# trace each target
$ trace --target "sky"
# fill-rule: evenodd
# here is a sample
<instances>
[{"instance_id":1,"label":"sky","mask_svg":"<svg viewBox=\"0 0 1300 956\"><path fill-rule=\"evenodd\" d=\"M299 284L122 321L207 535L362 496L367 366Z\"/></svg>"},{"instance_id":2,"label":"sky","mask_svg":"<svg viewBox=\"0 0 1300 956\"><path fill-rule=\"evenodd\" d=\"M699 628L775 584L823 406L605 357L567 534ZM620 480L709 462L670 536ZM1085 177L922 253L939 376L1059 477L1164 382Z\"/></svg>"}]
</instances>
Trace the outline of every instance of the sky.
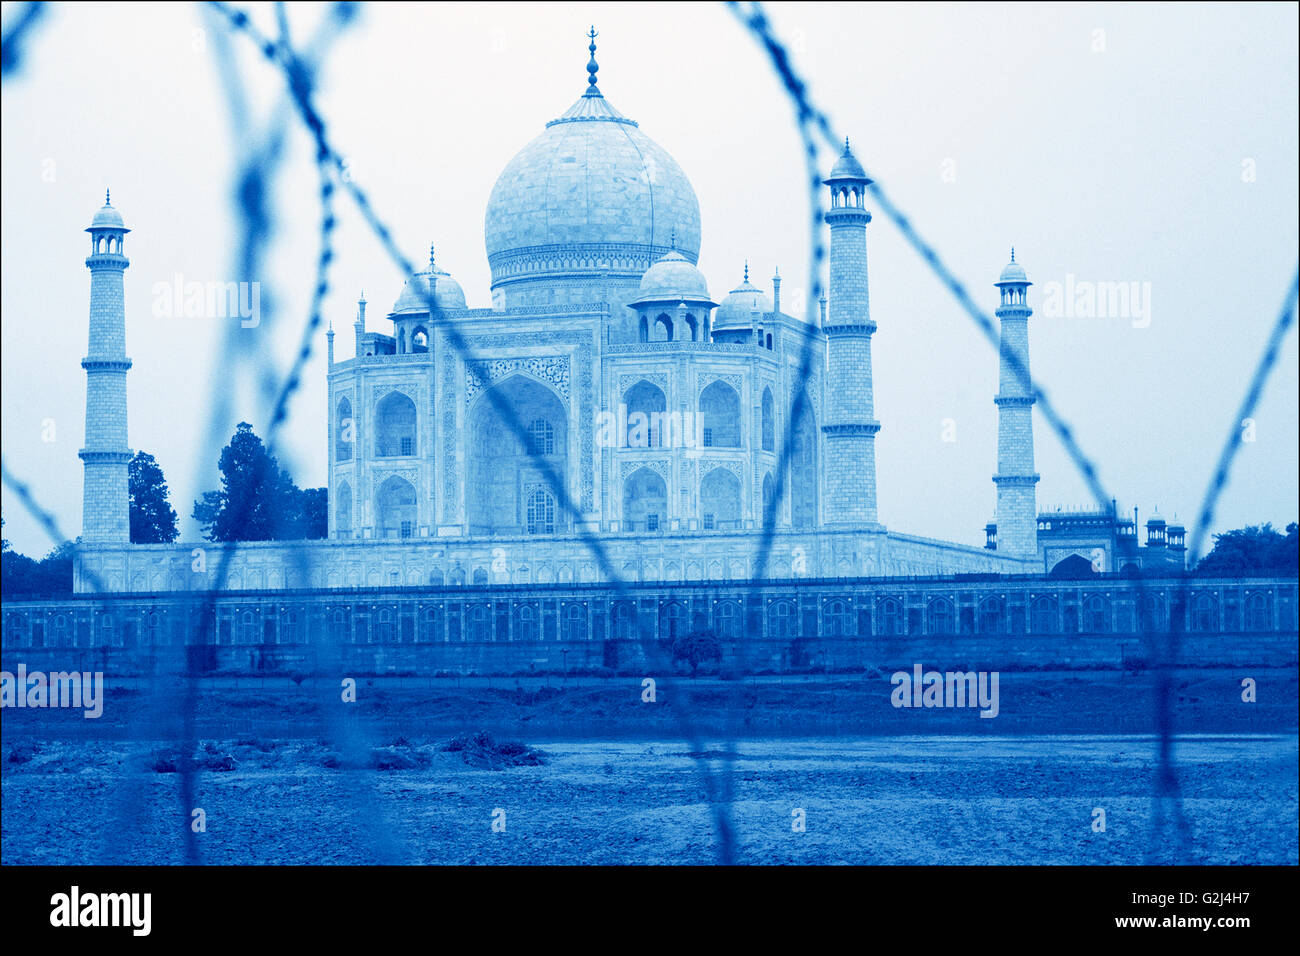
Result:
<instances>
[{"instance_id":1,"label":"sky","mask_svg":"<svg viewBox=\"0 0 1300 956\"><path fill-rule=\"evenodd\" d=\"M1031 278L1031 367L1123 510L1193 520L1264 343L1297 266L1297 6L1252 4L856 5L801 3L767 7L811 93L877 181L990 315L1011 245ZM292 123L271 195L272 228L261 284L270 319L238 333L242 360L232 371L214 362L235 319L156 317L151 306L156 282L233 280L237 227L234 168L241 140L283 111L283 80L242 40L234 41L248 122L234 124L216 55L222 44L220 21L196 6L160 4L54 6L29 39L21 71L3 83L0 132L0 443L5 464L54 515L65 538L80 533L88 285L86 229L108 186L129 228L126 282L129 442L162 464L186 540L199 537L191 503L218 482L217 455L242 418L264 434L272 409L252 358L287 366L307 317L319 237L318 183L307 134ZM430 241L475 308L490 305L482 218L493 183L509 159L584 91L589 25L597 28L600 90L678 160L699 196L703 233L700 262L716 301L739 282L744 260L764 289L779 266L785 311L808 289L810 197L791 105L755 41L722 4L368 4L326 55L317 101L349 169L408 256L423 263ZM997 353L888 218L872 205L868 230L880 520L892 530L980 545L994 505ZM1211 531L1297 518L1297 336L1293 329L1242 447ZM356 298L365 290L373 332L401 290L401 277L353 205L340 198L334 267L324 312L339 331L337 359L349 358ZM280 456L302 487L326 484L326 373L322 333L290 409ZM1093 504L1080 476L1039 413L1035 417L1039 509ZM42 555L54 544L6 487L3 494L4 535L23 553ZM1075 297L1101 283L1127 283L1138 295L1116 316ZM316 4L289 5L293 37L308 37L323 11ZM273 33L271 6L256 4L253 18Z\"/></svg>"}]
</instances>

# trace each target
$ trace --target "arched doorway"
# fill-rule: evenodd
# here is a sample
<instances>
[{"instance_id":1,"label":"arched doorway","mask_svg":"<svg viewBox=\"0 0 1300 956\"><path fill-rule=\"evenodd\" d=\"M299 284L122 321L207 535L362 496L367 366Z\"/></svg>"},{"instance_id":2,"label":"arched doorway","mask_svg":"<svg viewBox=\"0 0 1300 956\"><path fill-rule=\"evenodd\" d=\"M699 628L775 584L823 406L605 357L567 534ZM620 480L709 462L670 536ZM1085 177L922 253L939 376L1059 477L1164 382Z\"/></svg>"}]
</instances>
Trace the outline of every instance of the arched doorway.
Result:
<instances>
[{"instance_id":1,"label":"arched doorway","mask_svg":"<svg viewBox=\"0 0 1300 956\"><path fill-rule=\"evenodd\" d=\"M715 381L700 393L699 411L702 421L704 447L740 448L740 403L738 393L725 382Z\"/></svg>"},{"instance_id":2,"label":"arched doorway","mask_svg":"<svg viewBox=\"0 0 1300 956\"><path fill-rule=\"evenodd\" d=\"M416 408L413 401L403 393L393 392L384 398L377 407L375 418L375 457L414 456L417 452L416 440L417 420Z\"/></svg>"},{"instance_id":3,"label":"arched doorway","mask_svg":"<svg viewBox=\"0 0 1300 956\"><path fill-rule=\"evenodd\" d=\"M626 438L627 446L632 448L661 447L665 438L662 434L662 417L667 407L666 396L660 388L645 380L640 380L623 394L623 402L626 408L628 430Z\"/></svg>"},{"instance_id":4,"label":"arched doorway","mask_svg":"<svg viewBox=\"0 0 1300 956\"><path fill-rule=\"evenodd\" d=\"M623 505L623 518L625 530L655 532L663 529L667 516L667 492L665 480L650 468L642 467L627 477L624 482Z\"/></svg>"},{"instance_id":5,"label":"arched doorway","mask_svg":"<svg viewBox=\"0 0 1300 956\"><path fill-rule=\"evenodd\" d=\"M1049 578L1072 580L1086 578L1094 576L1095 572L1092 561L1078 554L1072 554L1055 564L1049 573Z\"/></svg>"},{"instance_id":6,"label":"arched doorway","mask_svg":"<svg viewBox=\"0 0 1300 956\"><path fill-rule=\"evenodd\" d=\"M704 530L734 530L740 527L740 481L734 473L727 468L719 467L709 472L701 481L700 492L700 505L701 525Z\"/></svg>"},{"instance_id":7,"label":"arched doorway","mask_svg":"<svg viewBox=\"0 0 1300 956\"><path fill-rule=\"evenodd\" d=\"M800 413L794 428L789 480L792 524L794 529L809 529L816 526L818 511L817 428L812 404L805 391L802 397Z\"/></svg>"},{"instance_id":8,"label":"arched doorway","mask_svg":"<svg viewBox=\"0 0 1300 956\"><path fill-rule=\"evenodd\" d=\"M416 497L415 490L411 483L400 477L394 475L385 480L378 490L376 497L377 536L381 538L408 538L413 536L416 519Z\"/></svg>"},{"instance_id":9,"label":"arched doorway","mask_svg":"<svg viewBox=\"0 0 1300 956\"><path fill-rule=\"evenodd\" d=\"M478 396L467 417L467 455L469 464L466 497L471 534L552 534L564 526L565 519L546 476L547 466L567 482L568 466L568 440L567 417L562 401L550 388L526 376L513 375ZM511 411L515 420L526 432L524 442L513 432L493 401L494 396Z\"/></svg>"}]
</instances>

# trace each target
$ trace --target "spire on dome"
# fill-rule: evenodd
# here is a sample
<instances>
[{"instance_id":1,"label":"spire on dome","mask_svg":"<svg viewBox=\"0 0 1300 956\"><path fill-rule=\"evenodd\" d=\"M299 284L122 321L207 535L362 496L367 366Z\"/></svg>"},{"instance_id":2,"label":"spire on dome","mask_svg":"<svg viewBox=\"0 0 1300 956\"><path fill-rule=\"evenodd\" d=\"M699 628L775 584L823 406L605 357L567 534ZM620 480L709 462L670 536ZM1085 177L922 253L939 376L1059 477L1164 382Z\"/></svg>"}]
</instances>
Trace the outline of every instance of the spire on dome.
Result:
<instances>
[{"instance_id":1,"label":"spire on dome","mask_svg":"<svg viewBox=\"0 0 1300 956\"><path fill-rule=\"evenodd\" d=\"M746 258L744 265L744 282L747 283L749 282L749 276L748 263Z\"/></svg>"},{"instance_id":2,"label":"spire on dome","mask_svg":"<svg viewBox=\"0 0 1300 956\"><path fill-rule=\"evenodd\" d=\"M110 194L110 190L106 186L106 195L105 206L111 206Z\"/></svg>"},{"instance_id":3,"label":"spire on dome","mask_svg":"<svg viewBox=\"0 0 1300 956\"><path fill-rule=\"evenodd\" d=\"M1015 263L1015 255L1014 246L1012 246L1011 249L1011 262Z\"/></svg>"},{"instance_id":4,"label":"spire on dome","mask_svg":"<svg viewBox=\"0 0 1300 956\"><path fill-rule=\"evenodd\" d=\"M589 96L602 96L598 88L596 76L599 68L595 58L596 45L594 41L598 34L593 25L588 34L590 41L589 46L590 58L587 66L589 87L586 93Z\"/></svg>"},{"instance_id":5,"label":"spire on dome","mask_svg":"<svg viewBox=\"0 0 1300 956\"><path fill-rule=\"evenodd\" d=\"M672 251L676 251L676 230L674 225L670 233L670 248Z\"/></svg>"},{"instance_id":6,"label":"spire on dome","mask_svg":"<svg viewBox=\"0 0 1300 956\"><path fill-rule=\"evenodd\" d=\"M429 249L429 270L431 273L435 271L435 244L431 242Z\"/></svg>"}]
</instances>

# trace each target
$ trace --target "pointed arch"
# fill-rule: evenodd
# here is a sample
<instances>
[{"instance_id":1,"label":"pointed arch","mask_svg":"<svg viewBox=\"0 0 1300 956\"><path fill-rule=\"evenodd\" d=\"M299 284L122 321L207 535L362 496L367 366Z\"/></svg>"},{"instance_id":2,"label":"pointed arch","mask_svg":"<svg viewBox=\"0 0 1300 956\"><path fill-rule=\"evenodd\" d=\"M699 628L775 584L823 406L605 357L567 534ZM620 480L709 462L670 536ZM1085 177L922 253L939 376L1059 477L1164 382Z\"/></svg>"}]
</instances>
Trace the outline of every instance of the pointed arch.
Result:
<instances>
[{"instance_id":1,"label":"pointed arch","mask_svg":"<svg viewBox=\"0 0 1300 956\"><path fill-rule=\"evenodd\" d=\"M650 329L650 341L665 341L670 342L674 340L674 335L673 322L670 316L666 313L661 313L655 317L653 324Z\"/></svg>"},{"instance_id":2,"label":"pointed arch","mask_svg":"<svg viewBox=\"0 0 1300 956\"><path fill-rule=\"evenodd\" d=\"M351 537L352 531L352 490L350 484L346 480L340 482L335 489L335 528L336 536L344 538Z\"/></svg>"},{"instance_id":3,"label":"pointed arch","mask_svg":"<svg viewBox=\"0 0 1300 956\"><path fill-rule=\"evenodd\" d=\"M703 432L703 443L705 447L740 448L740 402L738 392L725 382L718 379L701 392L699 400L699 410Z\"/></svg>"},{"instance_id":4,"label":"pointed arch","mask_svg":"<svg viewBox=\"0 0 1300 956\"><path fill-rule=\"evenodd\" d=\"M350 461L353 456L353 446L355 442L355 424L350 399L345 396L340 399L337 405L335 427L335 461Z\"/></svg>"},{"instance_id":5,"label":"pointed arch","mask_svg":"<svg viewBox=\"0 0 1300 956\"><path fill-rule=\"evenodd\" d=\"M724 467L716 467L703 477L700 486L700 505L701 525L704 530L734 530L740 527L741 508L740 481L732 471Z\"/></svg>"},{"instance_id":6,"label":"pointed arch","mask_svg":"<svg viewBox=\"0 0 1300 956\"><path fill-rule=\"evenodd\" d=\"M641 467L624 480L622 512L625 530L653 532L663 530L666 525L668 500L666 483L660 475L648 467Z\"/></svg>"},{"instance_id":7,"label":"pointed arch","mask_svg":"<svg viewBox=\"0 0 1300 956\"><path fill-rule=\"evenodd\" d=\"M775 451L775 416L773 395L770 387L765 387L762 394L761 403L761 445L763 451Z\"/></svg>"},{"instance_id":8,"label":"pointed arch","mask_svg":"<svg viewBox=\"0 0 1300 956\"><path fill-rule=\"evenodd\" d=\"M662 389L650 382L643 379L630 386L624 393L622 399L626 409L628 433L626 437L628 447L659 447L663 444L662 417L667 408L666 395Z\"/></svg>"},{"instance_id":9,"label":"pointed arch","mask_svg":"<svg viewBox=\"0 0 1300 956\"><path fill-rule=\"evenodd\" d=\"M466 418L466 442L468 453L467 509L472 533L481 534L513 533L550 534L563 527L566 522L548 479L548 473L557 474L562 482L568 482L568 419L564 403L552 389L527 375L514 374L484 391L473 403ZM525 428L523 439L509 426L507 417L497 409L498 403L505 404L514 420ZM528 519L531 504L533 521Z\"/></svg>"},{"instance_id":10,"label":"pointed arch","mask_svg":"<svg viewBox=\"0 0 1300 956\"><path fill-rule=\"evenodd\" d=\"M394 391L383 398L378 404L375 411L375 457L392 457L413 456L417 454L417 415L415 405L411 398L402 392Z\"/></svg>"},{"instance_id":11,"label":"pointed arch","mask_svg":"<svg viewBox=\"0 0 1300 956\"><path fill-rule=\"evenodd\" d=\"M818 497L819 483L818 460L818 433L814 410L806 390L802 396L801 406L793 433L793 444L789 476L789 497L791 504L791 522L794 529L805 530L816 527L818 519Z\"/></svg>"},{"instance_id":12,"label":"pointed arch","mask_svg":"<svg viewBox=\"0 0 1300 956\"><path fill-rule=\"evenodd\" d=\"M414 486L405 479L393 474L381 484L376 494L377 532L379 538L408 538L413 536L416 522L416 495Z\"/></svg>"}]
</instances>

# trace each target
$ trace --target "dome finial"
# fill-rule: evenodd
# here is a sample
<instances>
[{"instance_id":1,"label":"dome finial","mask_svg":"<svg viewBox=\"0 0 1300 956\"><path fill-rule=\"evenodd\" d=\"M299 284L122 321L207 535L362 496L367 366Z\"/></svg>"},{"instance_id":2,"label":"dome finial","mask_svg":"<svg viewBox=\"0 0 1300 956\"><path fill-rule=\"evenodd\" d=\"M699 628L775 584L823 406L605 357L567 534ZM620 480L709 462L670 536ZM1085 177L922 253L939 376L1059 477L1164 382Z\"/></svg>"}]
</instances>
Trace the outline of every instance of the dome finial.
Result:
<instances>
[{"instance_id":1,"label":"dome finial","mask_svg":"<svg viewBox=\"0 0 1300 956\"><path fill-rule=\"evenodd\" d=\"M1015 255L1014 246L1012 246L1011 249L1011 262L1015 262Z\"/></svg>"},{"instance_id":2,"label":"dome finial","mask_svg":"<svg viewBox=\"0 0 1300 956\"><path fill-rule=\"evenodd\" d=\"M435 271L435 244L431 242L429 249L429 266L430 272Z\"/></svg>"},{"instance_id":3,"label":"dome finial","mask_svg":"<svg viewBox=\"0 0 1300 956\"><path fill-rule=\"evenodd\" d=\"M592 95L599 95L596 76L599 68L594 56L596 49L595 38L599 35L592 25L588 34L590 41L589 47L590 57L587 69L589 75L588 80L589 88L587 92Z\"/></svg>"},{"instance_id":4,"label":"dome finial","mask_svg":"<svg viewBox=\"0 0 1300 956\"><path fill-rule=\"evenodd\" d=\"M845 155L849 155L851 151L850 150L850 144L848 134L845 137Z\"/></svg>"},{"instance_id":5,"label":"dome finial","mask_svg":"<svg viewBox=\"0 0 1300 956\"><path fill-rule=\"evenodd\" d=\"M748 262L746 258L744 265L744 282L748 284L749 278Z\"/></svg>"},{"instance_id":6,"label":"dome finial","mask_svg":"<svg viewBox=\"0 0 1300 956\"><path fill-rule=\"evenodd\" d=\"M672 251L676 251L676 232L675 226L671 229L670 236L670 248Z\"/></svg>"},{"instance_id":7,"label":"dome finial","mask_svg":"<svg viewBox=\"0 0 1300 956\"><path fill-rule=\"evenodd\" d=\"M111 206L110 195L110 190L106 187L106 195L105 206Z\"/></svg>"}]
</instances>

